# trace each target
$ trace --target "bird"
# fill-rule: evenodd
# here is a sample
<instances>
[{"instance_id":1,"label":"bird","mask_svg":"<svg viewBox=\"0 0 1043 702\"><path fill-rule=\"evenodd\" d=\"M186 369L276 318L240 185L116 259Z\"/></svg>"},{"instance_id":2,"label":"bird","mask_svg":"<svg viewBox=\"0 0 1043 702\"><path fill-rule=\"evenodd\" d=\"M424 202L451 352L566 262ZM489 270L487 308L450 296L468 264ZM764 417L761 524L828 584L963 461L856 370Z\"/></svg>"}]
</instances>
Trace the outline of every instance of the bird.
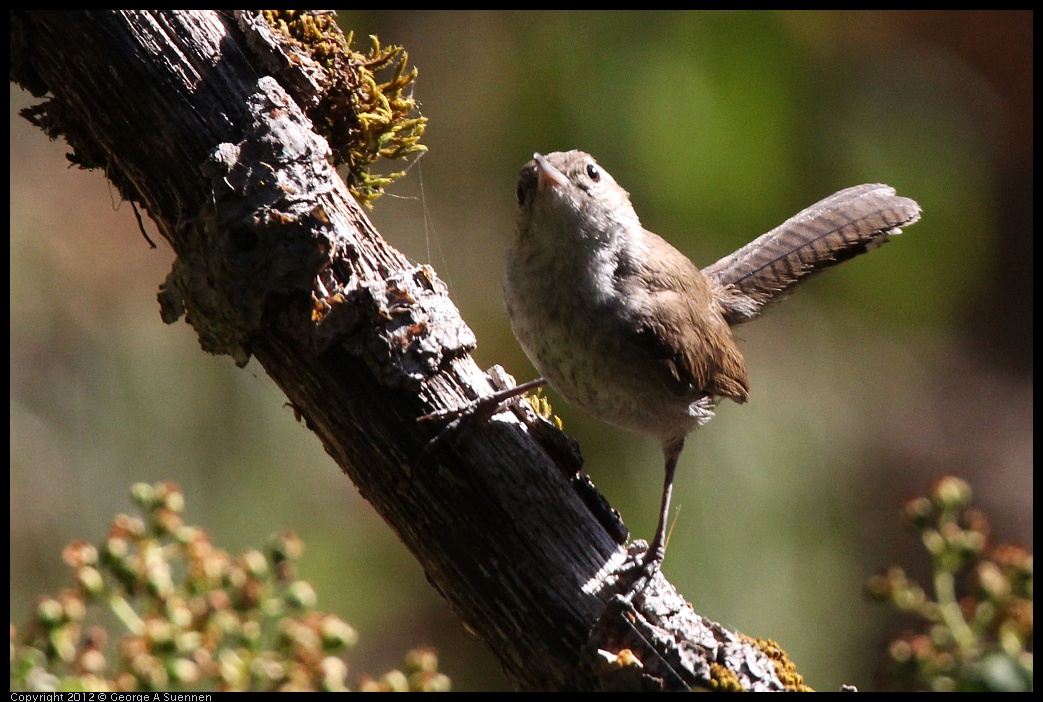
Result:
<instances>
[{"instance_id":1,"label":"bird","mask_svg":"<svg viewBox=\"0 0 1043 702\"><path fill-rule=\"evenodd\" d=\"M504 302L514 335L542 378L517 387L526 390L548 383L568 402L610 425L653 437L662 447L665 474L657 528L628 596L643 590L665 559L667 518L677 463L688 435L714 417L715 406L725 398L741 404L749 398L748 370L732 329L755 318L817 272L877 248L920 218L920 205L884 184L866 184L844 189L816 203L740 249L701 269L663 238L643 228L627 191L591 155L579 150L534 155L518 175L516 233L505 260Z\"/></svg>"}]
</instances>

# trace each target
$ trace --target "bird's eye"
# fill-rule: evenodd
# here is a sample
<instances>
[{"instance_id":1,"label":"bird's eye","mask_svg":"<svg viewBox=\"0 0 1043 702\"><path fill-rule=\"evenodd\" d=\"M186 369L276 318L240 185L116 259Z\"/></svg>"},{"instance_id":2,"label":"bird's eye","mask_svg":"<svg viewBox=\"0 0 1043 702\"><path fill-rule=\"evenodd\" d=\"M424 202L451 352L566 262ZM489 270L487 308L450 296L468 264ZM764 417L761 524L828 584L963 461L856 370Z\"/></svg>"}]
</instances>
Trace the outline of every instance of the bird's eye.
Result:
<instances>
[{"instance_id":1,"label":"bird's eye","mask_svg":"<svg viewBox=\"0 0 1043 702\"><path fill-rule=\"evenodd\" d=\"M586 167L586 174L592 181L597 182L600 180L600 172L597 166L593 163L588 163Z\"/></svg>"}]
</instances>

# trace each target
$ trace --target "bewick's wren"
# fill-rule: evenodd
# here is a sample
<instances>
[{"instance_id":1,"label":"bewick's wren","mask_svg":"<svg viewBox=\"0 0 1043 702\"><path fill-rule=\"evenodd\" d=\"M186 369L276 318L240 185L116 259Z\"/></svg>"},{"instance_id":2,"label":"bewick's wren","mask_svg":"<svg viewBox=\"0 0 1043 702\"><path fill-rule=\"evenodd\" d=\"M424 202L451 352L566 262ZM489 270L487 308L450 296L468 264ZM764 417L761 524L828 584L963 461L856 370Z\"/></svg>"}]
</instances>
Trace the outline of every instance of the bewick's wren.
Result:
<instances>
[{"instance_id":1,"label":"bewick's wren","mask_svg":"<svg viewBox=\"0 0 1043 702\"><path fill-rule=\"evenodd\" d=\"M884 185L862 185L838 192L702 271L665 240L643 228L625 190L585 152L571 151L535 156L519 173L517 235L507 257L504 298L514 333L538 371L566 400L613 426L653 436L661 443L665 459L665 480L657 530L646 556L640 588L656 573L665 555L665 531L674 471L687 434L713 417L715 405L722 397L745 403L749 389L745 364L730 327L752 319L812 273L877 247L920 217L919 205Z\"/></svg>"}]
</instances>

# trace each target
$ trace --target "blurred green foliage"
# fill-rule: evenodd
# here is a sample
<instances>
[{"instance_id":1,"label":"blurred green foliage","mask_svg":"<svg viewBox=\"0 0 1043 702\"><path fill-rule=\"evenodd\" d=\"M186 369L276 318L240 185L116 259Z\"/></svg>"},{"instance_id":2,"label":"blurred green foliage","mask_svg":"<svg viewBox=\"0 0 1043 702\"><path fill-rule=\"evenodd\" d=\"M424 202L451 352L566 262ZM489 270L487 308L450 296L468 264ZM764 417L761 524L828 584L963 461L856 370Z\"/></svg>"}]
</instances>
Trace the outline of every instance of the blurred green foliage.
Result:
<instances>
[{"instance_id":1,"label":"blurred green foliage","mask_svg":"<svg viewBox=\"0 0 1043 702\"><path fill-rule=\"evenodd\" d=\"M305 544L291 531L273 535L264 551L252 547L236 557L215 545L203 528L184 524L185 494L173 483L136 483L130 494L142 517L118 513L102 542L73 541L61 553L75 584L56 595L40 595L29 621L19 630L11 625L11 688L33 692L78 691L100 692L309 691L449 691L449 678L438 672L437 657L431 650L417 649L405 655L405 671L395 670L376 678L366 675L349 688L344 651L357 643L357 632L339 617L317 610L318 596L312 584L298 577L297 566Z\"/></svg>"},{"instance_id":2,"label":"blurred green foliage","mask_svg":"<svg viewBox=\"0 0 1043 702\"><path fill-rule=\"evenodd\" d=\"M971 486L959 478L947 475L935 484L928 495L911 500L905 507L905 522L917 533L932 563L932 585L929 593L896 565L869 580L865 589L870 597L911 614L916 626L904 631L888 646L887 683L892 690L929 691L1027 692L1033 688L1033 555L1016 544L991 544L989 518L973 507Z\"/></svg>"}]
</instances>

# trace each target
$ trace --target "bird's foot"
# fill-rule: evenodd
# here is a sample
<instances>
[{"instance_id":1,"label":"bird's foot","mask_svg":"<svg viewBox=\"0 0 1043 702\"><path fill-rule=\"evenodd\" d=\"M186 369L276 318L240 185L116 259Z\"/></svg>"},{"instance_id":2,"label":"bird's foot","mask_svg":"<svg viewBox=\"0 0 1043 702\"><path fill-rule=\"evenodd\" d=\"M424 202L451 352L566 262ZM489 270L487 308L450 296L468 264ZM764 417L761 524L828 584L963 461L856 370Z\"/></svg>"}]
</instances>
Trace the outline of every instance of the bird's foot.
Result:
<instances>
[{"instance_id":1,"label":"bird's foot","mask_svg":"<svg viewBox=\"0 0 1043 702\"><path fill-rule=\"evenodd\" d=\"M660 570L665 556L665 547L649 547L640 541L635 542L634 546L645 546L643 555L628 560L619 574L625 583L627 578L632 578L623 596L623 600L631 604L638 595L642 594Z\"/></svg>"},{"instance_id":2,"label":"bird's foot","mask_svg":"<svg viewBox=\"0 0 1043 702\"><path fill-rule=\"evenodd\" d=\"M493 393L464 404L458 407L436 411L419 417L418 421L446 421L449 423L427 444L426 451L431 451L446 438L463 425L489 418L499 412L505 403L534 389L545 385L546 381L542 377L516 386L503 388Z\"/></svg>"}]
</instances>

